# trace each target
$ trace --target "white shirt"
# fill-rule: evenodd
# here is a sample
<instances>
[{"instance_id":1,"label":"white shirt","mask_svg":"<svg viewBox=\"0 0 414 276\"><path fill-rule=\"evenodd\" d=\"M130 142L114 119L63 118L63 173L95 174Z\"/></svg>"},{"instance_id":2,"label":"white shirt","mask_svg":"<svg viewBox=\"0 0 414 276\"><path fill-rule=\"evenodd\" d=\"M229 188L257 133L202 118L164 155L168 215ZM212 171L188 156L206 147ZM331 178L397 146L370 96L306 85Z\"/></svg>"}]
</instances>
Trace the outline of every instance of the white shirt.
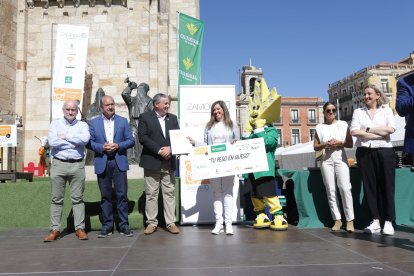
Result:
<instances>
[{"instance_id":1,"label":"white shirt","mask_svg":"<svg viewBox=\"0 0 414 276\"><path fill-rule=\"evenodd\" d=\"M162 116L160 116L156 111L157 117L161 126L164 137L166 137L165 128L165 121L166 115Z\"/></svg>"},{"instance_id":2,"label":"white shirt","mask_svg":"<svg viewBox=\"0 0 414 276\"><path fill-rule=\"evenodd\" d=\"M109 119L102 115L103 117L104 126L106 138L108 143L113 143L114 133L114 116L113 116Z\"/></svg>"},{"instance_id":3,"label":"white shirt","mask_svg":"<svg viewBox=\"0 0 414 276\"><path fill-rule=\"evenodd\" d=\"M353 113L352 120L350 128L351 132L354 130L362 130L368 128L382 127L387 126L396 129L392 110L386 105L382 105L381 107L377 108L374 115L372 119L371 118L366 107L356 109ZM355 146L359 147L382 148L391 148L392 146L390 135L383 138L385 139L375 140L370 140L363 138L357 137L356 141Z\"/></svg>"},{"instance_id":4,"label":"white shirt","mask_svg":"<svg viewBox=\"0 0 414 276\"><path fill-rule=\"evenodd\" d=\"M345 121L339 120L337 120L337 121L331 124L325 124L327 123L319 124L316 127L317 134L319 139L321 143L325 143L332 139L335 139L339 141L345 142L348 125Z\"/></svg>"},{"instance_id":5,"label":"white shirt","mask_svg":"<svg viewBox=\"0 0 414 276\"><path fill-rule=\"evenodd\" d=\"M79 121L75 119L70 124L64 117L63 119L57 120L52 121L49 128L48 137L48 142L52 149L51 153L53 157L56 157L62 159L82 159L84 156L84 147L88 142L90 138L89 127L85 122ZM59 134L65 134L65 139L59 138Z\"/></svg>"},{"instance_id":6,"label":"white shirt","mask_svg":"<svg viewBox=\"0 0 414 276\"><path fill-rule=\"evenodd\" d=\"M224 143L226 143L226 139L228 135L227 132L228 132L225 126L224 122L217 122L213 125L212 130L212 139L213 144Z\"/></svg>"}]
</instances>

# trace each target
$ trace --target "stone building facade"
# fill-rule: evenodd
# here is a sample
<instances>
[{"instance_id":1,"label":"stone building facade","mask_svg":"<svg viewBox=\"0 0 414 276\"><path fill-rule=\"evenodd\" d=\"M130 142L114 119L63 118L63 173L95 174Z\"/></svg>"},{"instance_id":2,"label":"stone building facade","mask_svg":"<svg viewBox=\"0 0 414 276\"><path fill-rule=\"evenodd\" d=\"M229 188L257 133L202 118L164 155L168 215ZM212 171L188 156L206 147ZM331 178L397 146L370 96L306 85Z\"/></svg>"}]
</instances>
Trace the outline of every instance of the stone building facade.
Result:
<instances>
[{"instance_id":1,"label":"stone building facade","mask_svg":"<svg viewBox=\"0 0 414 276\"><path fill-rule=\"evenodd\" d=\"M301 143L306 143L314 139L317 124L323 122L324 119L323 114L323 105L324 103L322 98L314 97L282 97L281 110L281 116L280 121L274 123L275 128L279 131L279 147L287 147Z\"/></svg>"},{"instance_id":2,"label":"stone building facade","mask_svg":"<svg viewBox=\"0 0 414 276\"><path fill-rule=\"evenodd\" d=\"M384 62L364 68L344 78L329 85L328 92L330 102L339 103L338 107L340 119L347 121L351 121L353 110L364 105L363 96L363 88L367 85L375 85L383 91L390 100L390 105L395 113L396 90L397 77L407 72L414 70L414 52L409 54L409 56L397 62L392 63Z\"/></svg>"},{"instance_id":3,"label":"stone building facade","mask_svg":"<svg viewBox=\"0 0 414 276\"><path fill-rule=\"evenodd\" d=\"M290 97L286 97L281 93L282 97L281 106L281 117L279 121L274 122L274 126L277 130L279 134L279 143L278 147L289 147L289 146L301 143L305 143L313 140L317 123L323 122L323 113L322 108L324 103L322 98L314 97L300 97L296 98ZM247 97L252 96L252 92L254 91L254 82L262 77L266 80L261 69L253 66L244 66L241 76L242 90L237 101L238 109L238 119L242 131L249 117L247 109L248 101Z\"/></svg>"},{"instance_id":4,"label":"stone building facade","mask_svg":"<svg viewBox=\"0 0 414 276\"><path fill-rule=\"evenodd\" d=\"M81 25L89 27L89 39L86 70L85 71L85 88L83 110L90 104L98 88L102 88L107 95L113 96L117 105L117 113L127 117L127 108L121 97L121 92L125 88L124 79L128 76L132 81L149 83L150 87L150 96L160 92L168 94L172 100L171 112L177 111L177 12L181 12L193 17L199 18L199 0L90 0L86 1L70 0L1 0L0 5L0 31L1 35L0 48L0 114L6 112L22 116L23 126L19 128L20 142L19 146L18 163L38 162L38 149L40 145L35 136L46 136L50 122L50 106L53 63L57 24Z\"/></svg>"}]
</instances>

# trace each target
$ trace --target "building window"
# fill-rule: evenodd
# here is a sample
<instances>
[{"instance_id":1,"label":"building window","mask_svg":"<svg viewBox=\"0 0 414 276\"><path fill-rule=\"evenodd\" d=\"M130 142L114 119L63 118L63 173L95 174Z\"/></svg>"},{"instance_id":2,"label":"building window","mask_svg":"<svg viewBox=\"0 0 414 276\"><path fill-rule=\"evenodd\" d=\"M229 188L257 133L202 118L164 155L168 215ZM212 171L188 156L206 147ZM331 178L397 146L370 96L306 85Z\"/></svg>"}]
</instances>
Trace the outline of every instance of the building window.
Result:
<instances>
[{"instance_id":1,"label":"building window","mask_svg":"<svg viewBox=\"0 0 414 276\"><path fill-rule=\"evenodd\" d=\"M313 141L315 136L316 130L317 129L310 129L309 131L309 135L310 141Z\"/></svg>"},{"instance_id":2,"label":"building window","mask_svg":"<svg viewBox=\"0 0 414 276\"><path fill-rule=\"evenodd\" d=\"M382 92L385 93L389 93L389 90L388 79L381 79L381 84Z\"/></svg>"},{"instance_id":3,"label":"building window","mask_svg":"<svg viewBox=\"0 0 414 276\"><path fill-rule=\"evenodd\" d=\"M300 143L300 134L299 129L292 129L291 145L295 145Z\"/></svg>"},{"instance_id":4,"label":"building window","mask_svg":"<svg viewBox=\"0 0 414 276\"><path fill-rule=\"evenodd\" d=\"M337 93L334 93L333 98L333 102L336 103L337 101Z\"/></svg>"},{"instance_id":5,"label":"building window","mask_svg":"<svg viewBox=\"0 0 414 276\"><path fill-rule=\"evenodd\" d=\"M277 129L278 135L278 147L282 147L283 146L282 131L281 129Z\"/></svg>"},{"instance_id":6,"label":"building window","mask_svg":"<svg viewBox=\"0 0 414 276\"><path fill-rule=\"evenodd\" d=\"M280 116L278 120L274 120L276 121L273 123L280 124L282 123L282 115L280 112Z\"/></svg>"},{"instance_id":7,"label":"building window","mask_svg":"<svg viewBox=\"0 0 414 276\"><path fill-rule=\"evenodd\" d=\"M299 123L299 113L298 109L291 109L291 123Z\"/></svg>"},{"instance_id":8,"label":"building window","mask_svg":"<svg viewBox=\"0 0 414 276\"><path fill-rule=\"evenodd\" d=\"M354 94L354 87L352 86L349 87L350 95L352 95L352 97L356 96Z\"/></svg>"},{"instance_id":9,"label":"building window","mask_svg":"<svg viewBox=\"0 0 414 276\"><path fill-rule=\"evenodd\" d=\"M316 123L316 110L314 109L308 109L308 123Z\"/></svg>"},{"instance_id":10,"label":"building window","mask_svg":"<svg viewBox=\"0 0 414 276\"><path fill-rule=\"evenodd\" d=\"M346 95L346 89L343 89L342 92L342 97L343 99Z\"/></svg>"}]
</instances>

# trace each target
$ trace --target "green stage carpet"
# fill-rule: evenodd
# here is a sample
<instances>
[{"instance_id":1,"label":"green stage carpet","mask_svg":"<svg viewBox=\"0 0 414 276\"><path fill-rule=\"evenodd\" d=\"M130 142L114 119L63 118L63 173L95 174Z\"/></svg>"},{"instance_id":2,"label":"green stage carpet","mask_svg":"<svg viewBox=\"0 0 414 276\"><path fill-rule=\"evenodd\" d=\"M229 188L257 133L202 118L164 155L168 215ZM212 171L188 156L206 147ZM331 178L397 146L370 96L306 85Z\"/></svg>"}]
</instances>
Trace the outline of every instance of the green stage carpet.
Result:
<instances>
[{"instance_id":1,"label":"green stage carpet","mask_svg":"<svg viewBox=\"0 0 414 276\"><path fill-rule=\"evenodd\" d=\"M48 229L50 222L49 216L50 204L50 179L38 177L31 182L22 180L15 183L10 182L4 183L0 183L0 230L14 229L19 228L41 228ZM128 180L129 216L129 221L131 229L140 229L144 227L142 211L145 193L144 192L144 181L141 179ZM84 197L86 212L86 217L85 221L87 230L100 230L101 224L99 219L100 203L100 192L96 181L88 181L86 184ZM63 217L62 218L62 228L73 229L73 220L71 212L72 205L69 197L70 191L67 185L65 196ZM179 192L178 181L177 179L176 196Z\"/></svg>"}]
</instances>

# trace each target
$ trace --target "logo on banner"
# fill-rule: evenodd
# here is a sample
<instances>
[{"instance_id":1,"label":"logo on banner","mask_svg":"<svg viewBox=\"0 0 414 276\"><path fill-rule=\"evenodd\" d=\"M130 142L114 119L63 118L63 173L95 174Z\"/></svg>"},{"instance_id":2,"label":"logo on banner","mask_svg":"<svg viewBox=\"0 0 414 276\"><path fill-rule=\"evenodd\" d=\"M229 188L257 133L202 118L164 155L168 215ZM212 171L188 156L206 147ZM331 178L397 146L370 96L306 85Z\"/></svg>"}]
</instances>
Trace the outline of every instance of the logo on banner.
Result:
<instances>
[{"instance_id":1,"label":"logo on banner","mask_svg":"<svg viewBox=\"0 0 414 276\"><path fill-rule=\"evenodd\" d=\"M198 28L193 23L189 23L186 25L187 29L191 35L194 35L198 30Z\"/></svg>"},{"instance_id":2,"label":"logo on banner","mask_svg":"<svg viewBox=\"0 0 414 276\"><path fill-rule=\"evenodd\" d=\"M65 83L72 83L72 76L65 76Z\"/></svg>"},{"instance_id":3,"label":"logo on banner","mask_svg":"<svg viewBox=\"0 0 414 276\"><path fill-rule=\"evenodd\" d=\"M4 125L6 126L0 126L0 136L5 136L6 138L10 138L11 134L11 126Z\"/></svg>"},{"instance_id":4,"label":"logo on banner","mask_svg":"<svg viewBox=\"0 0 414 276\"><path fill-rule=\"evenodd\" d=\"M193 184L209 184L209 181L205 179L201 180L193 180L192 175L192 169L190 160L186 160L185 163L185 183L188 184L192 185Z\"/></svg>"},{"instance_id":5,"label":"logo on banner","mask_svg":"<svg viewBox=\"0 0 414 276\"><path fill-rule=\"evenodd\" d=\"M184 59L183 62L184 65L187 71L188 70L193 66L193 64L190 58L188 58L188 57Z\"/></svg>"},{"instance_id":6,"label":"logo on banner","mask_svg":"<svg viewBox=\"0 0 414 276\"><path fill-rule=\"evenodd\" d=\"M227 150L226 148L226 144L222 144L215 146L211 146L211 152L213 153L218 152L222 152Z\"/></svg>"}]
</instances>

